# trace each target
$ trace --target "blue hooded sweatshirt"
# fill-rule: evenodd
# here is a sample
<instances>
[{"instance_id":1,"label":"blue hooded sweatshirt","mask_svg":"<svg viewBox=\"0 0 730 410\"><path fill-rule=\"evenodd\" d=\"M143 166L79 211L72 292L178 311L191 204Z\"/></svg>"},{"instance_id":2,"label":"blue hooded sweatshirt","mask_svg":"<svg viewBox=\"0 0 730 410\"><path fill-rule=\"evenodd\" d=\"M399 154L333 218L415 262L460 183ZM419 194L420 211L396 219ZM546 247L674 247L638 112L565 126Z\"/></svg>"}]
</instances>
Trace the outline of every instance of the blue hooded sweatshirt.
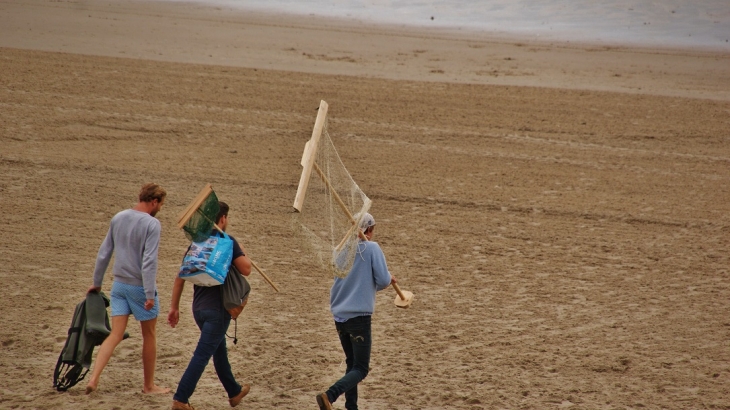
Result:
<instances>
[{"instance_id":1,"label":"blue hooded sweatshirt","mask_svg":"<svg viewBox=\"0 0 730 410\"><path fill-rule=\"evenodd\" d=\"M343 321L360 316L372 315L375 307L375 295L377 291L384 289L390 284L391 276L388 270L384 254L378 244L371 241L360 241L358 245L358 252L355 256L353 266L348 275L344 278L335 277L334 283L330 292L330 305L331 311L336 321Z\"/></svg>"}]
</instances>

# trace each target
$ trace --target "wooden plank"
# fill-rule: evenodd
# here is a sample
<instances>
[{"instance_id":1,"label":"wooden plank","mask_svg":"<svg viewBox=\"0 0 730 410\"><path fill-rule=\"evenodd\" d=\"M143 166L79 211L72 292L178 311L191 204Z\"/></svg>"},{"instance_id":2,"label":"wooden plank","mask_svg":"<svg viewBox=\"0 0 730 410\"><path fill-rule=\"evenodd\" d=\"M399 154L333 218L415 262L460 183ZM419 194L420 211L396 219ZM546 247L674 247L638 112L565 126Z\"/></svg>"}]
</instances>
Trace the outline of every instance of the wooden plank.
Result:
<instances>
[{"instance_id":1,"label":"wooden plank","mask_svg":"<svg viewBox=\"0 0 730 410\"><path fill-rule=\"evenodd\" d=\"M177 224L179 229L182 229L192 216L197 210L203 202L213 191L211 184L207 183L194 199L179 216Z\"/></svg>"},{"instance_id":2,"label":"wooden plank","mask_svg":"<svg viewBox=\"0 0 730 410\"><path fill-rule=\"evenodd\" d=\"M301 163L303 168L298 187L293 206L297 212L301 212L315 158L320 138L326 122L326 117L328 109L328 104L323 100L321 100L311 139L305 146Z\"/></svg>"},{"instance_id":3,"label":"wooden plank","mask_svg":"<svg viewBox=\"0 0 730 410\"><path fill-rule=\"evenodd\" d=\"M300 163L303 167L307 164L307 159L311 157L311 149L312 145L311 140L305 143L305 146L301 162Z\"/></svg>"}]
</instances>

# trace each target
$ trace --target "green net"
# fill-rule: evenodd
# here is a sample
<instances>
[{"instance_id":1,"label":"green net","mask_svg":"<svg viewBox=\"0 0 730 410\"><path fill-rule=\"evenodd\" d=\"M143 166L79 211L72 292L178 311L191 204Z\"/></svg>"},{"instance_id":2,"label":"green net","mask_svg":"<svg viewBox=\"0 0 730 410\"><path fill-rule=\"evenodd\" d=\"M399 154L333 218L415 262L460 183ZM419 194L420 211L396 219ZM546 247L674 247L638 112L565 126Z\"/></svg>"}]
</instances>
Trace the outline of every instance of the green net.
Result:
<instances>
[{"instance_id":1,"label":"green net","mask_svg":"<svg viewBox=\"0 0 730 410\"><path fill-rule=\"evenodd\" d=\"M184 225L183 230L187 238L194 242L201 242L206 240L210 235L214 227L216 218L220 208L219 209L218 199L215 192L211 192L201 204L188 222Z\"/></svg>"}]
</instances>

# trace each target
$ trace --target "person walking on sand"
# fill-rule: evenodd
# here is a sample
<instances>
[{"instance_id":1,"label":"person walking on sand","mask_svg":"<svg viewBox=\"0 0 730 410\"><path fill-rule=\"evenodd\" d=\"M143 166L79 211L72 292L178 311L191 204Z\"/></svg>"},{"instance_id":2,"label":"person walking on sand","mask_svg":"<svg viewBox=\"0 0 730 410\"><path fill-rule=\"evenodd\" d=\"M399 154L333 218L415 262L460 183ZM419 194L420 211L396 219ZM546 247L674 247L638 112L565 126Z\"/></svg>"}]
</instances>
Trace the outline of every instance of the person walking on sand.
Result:
<instances>
[{"instance_id":1,"label":"person walking on sand","mask_svg":"<svg viewBox=\"0 0 730 410\"><path fill-rule=\"evenodd\" d=\"M140 322L143 341L142 354L144 380L143 393L167 393L171 390L155 385L154 378L156 359L156 323L159 310L159 303L156 286L156 281L161 224L154 216L160 211L166 197L166 191L157 184L147 183L142 187L138 197L139 201L133 208L119 212L112 218L108 232L98 251L93 278L93 284L87 292L99 292L108 266L114 252L113 279L111 294L111 305L112 327L111 332L102 344L97 355L97 359L86 389L86 394L90 394L97 389L101 373L111 357L115 348L123 339L130 313Z\"/></svg>"},{"instance_id":2,"label":"person walking on sand","mask_svg":"<svg viewBox=\"0 0 730 410\"><path fill-rule=\"evenodd\" d=\"M194 410L189 401L208 363L212 357L216 373L228 396L230 407L236 407L248 393L251 385L246 384L242 386L236 381L229 362L226 344L226 333L231 321L231 316L223 305L220 286L205 287L194 285L192 308L194 319L201 332L197 346L189 363L179 383L173 398L172 410ZM168 324L174 328L179 323L179 308L180 300L186 281L177 276L173 285L171 306L168 316ZM244 277L249 275L251 271L251 262L235 239L229 235L233 242L232 263ZM216 224L221 230L225 231L228 225L229 205L219 200L219 212L216 218Z\"/></svg>"},{"instance_id":3,"label":"person walking on sand","mask_svg":"<svg viewBox=\"0 0 730 410\"><path fill-rule=\"evenodd\" d=\"M330 293L330 309L334 317L335 326L346 358L346 368L345 375L332 385L327 391L316 396L316 400L320 410L332 410L332 405L340 395L345 394L345 409L350 410L358 410L358 397L357 386L368 374L372 342L371 333L371 316L374 312L376 292L396 283L396 279L389 273L383 252L377 243L371 241L374 231L375 219L367 212L363 217L360 226L367 240L360 240L354 263L348 275L344 278L335 277Z\"/></svg>"}]
</instances>

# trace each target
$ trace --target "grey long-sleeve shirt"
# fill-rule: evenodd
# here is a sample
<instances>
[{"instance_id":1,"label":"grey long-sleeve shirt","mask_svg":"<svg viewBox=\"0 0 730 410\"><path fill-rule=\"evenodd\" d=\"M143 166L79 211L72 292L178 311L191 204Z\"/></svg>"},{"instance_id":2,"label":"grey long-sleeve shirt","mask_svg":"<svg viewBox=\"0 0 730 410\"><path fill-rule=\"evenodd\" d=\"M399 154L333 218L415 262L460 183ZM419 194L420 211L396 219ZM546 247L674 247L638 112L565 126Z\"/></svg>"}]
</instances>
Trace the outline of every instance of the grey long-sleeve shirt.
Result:
<instances>
[{"instance_id":1,"label":"grey long-sleeve shirt","mask_svg":"<svg viewBox=\"0 0 730 410\"><path fill-rule=\"evenodd\" d=\"M111 260L112 254L116 253L113 268L114 281L136 286L144 286L146 299L154 299L156 288L156 276L158 264L158 252L161 229L160 221L145 212L128 209L118 213L112 218L107 236L102 243L98 252L93 278L93 286L101 287L104 275Z\"/></svg>"}]
</instances>

